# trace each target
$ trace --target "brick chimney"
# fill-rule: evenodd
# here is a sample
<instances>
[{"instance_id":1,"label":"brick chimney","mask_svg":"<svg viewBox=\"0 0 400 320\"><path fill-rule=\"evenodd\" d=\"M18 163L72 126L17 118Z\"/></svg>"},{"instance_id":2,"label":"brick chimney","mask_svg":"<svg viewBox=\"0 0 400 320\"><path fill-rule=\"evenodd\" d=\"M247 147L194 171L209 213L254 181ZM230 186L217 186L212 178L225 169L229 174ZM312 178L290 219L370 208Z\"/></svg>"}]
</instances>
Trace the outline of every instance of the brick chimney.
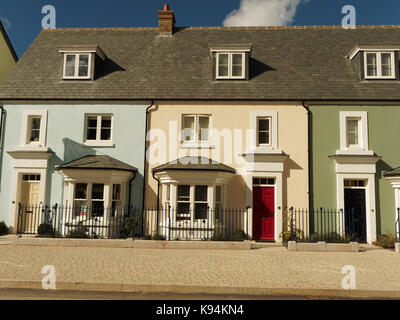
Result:
<instances>
[{"instance_id":1,"label":"brick chimney","mask_svg":"<svg viewBox=\"0 0 400 320\"><path fill-rule=\"evenodd\" d=\"M175 18L174 11L170 10L169 4L165 4L164 6L164 10L162 10L158 11L159 19L159 31L160 35L172 35L174 31L175 25Z\"/></svg>"}]
</instances>

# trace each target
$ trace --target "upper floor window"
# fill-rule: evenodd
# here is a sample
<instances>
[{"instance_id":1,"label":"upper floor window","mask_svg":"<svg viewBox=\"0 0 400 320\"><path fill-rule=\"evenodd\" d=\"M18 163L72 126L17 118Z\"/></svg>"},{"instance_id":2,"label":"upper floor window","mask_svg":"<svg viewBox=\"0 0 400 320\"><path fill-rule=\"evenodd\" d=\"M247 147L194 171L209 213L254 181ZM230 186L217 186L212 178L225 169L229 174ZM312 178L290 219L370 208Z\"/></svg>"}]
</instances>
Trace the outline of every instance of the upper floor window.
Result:
<instances>
[{"instance_id":1,"label":"upper floor window","mask_svg":"<svg viewBox=\"0 0 400 320\"><path fill-rule=\"evenodd\" d=\"M86 124L85 143L93 145L94 144L100 144L102 145L107 144L111 144L112 124L112 115L98 114L100 115L86 115Z\"/></svg>"},{"instance_id":2,"label":"upper floor window","mask_svg":"<svg viewBox=\"0 0 400 320\"><path fill-rule=\"evenodd\" d=\"M251 129L254 134L252 141L252 148L255 148L261 152L267 152L271 151L278 150L278 115L277 111L263 110L251 112L251 124L250 122Z\"/></svg>"},{"instance_id":3,"label":"upper floor window","mask_svg":"<svg viewBox=\"0 0 400 320\"><path fill-rule=\"evenodd\" d=\"M257 145L260 146L267 146L271 145L271 117L257 117Z\"/></svg>"},{"instance_id":4,"label":"upper floor window","mask_svg":"<svg viewBox=\"0 0 400 320\"><path fill-rule=\"evenodd\" d=\"M33 148L37 149L40 148L45 148L46 140L47 111L48 110L24 110L21 128L22 128L21 144L20 147L23 148Z\"/></svg>"},{"instance_id":5,"label":"upper floor window","mask_svg":"<svg viewBox=\"0 0 400 320\"><path fill-rule=\"evenodd\" d=\"M359 147L360 145L359 141L360 133L360 127L361 118L359 117L348 117L346 120L346 136L347 140L346 143L347 147Z\"/></svg>"},{"instance_id":6,"label":"upper floor window","mask_svg":"<svg viewBox=\"0 0 400 320\"><path fill-rule=\"evenodd\" d=\"M42 118L43 117L39 116L35 115L37 116L28 116L28 132L27 143L38 143L40 139L41 122Z\"/></svg>"},{"instance_id":7,"label":"upper floor window","mask_svg":"<svg viewBox=\"0 0 400 320\"><path fill-rule=\"evenodd\" d=\"M210 117L209 115L183 115L182 120L182 142L209 142Z\"/></svg>"},{"instance_id":8,"label":"upper floor window","mask_svg":"<svg viewBox=\"0 0 400 320\"><path fill-rule=\"evenodd\" d=\"M340 152L349 153L363 153L368 152L368 123L367 112L363 111L340 111Z\"/></svg>"},{"instance_id":9,"label":"upper floor window","mask_svg":"<svg viewBox=\"0 0 400 320\"><path fill-rule=\"evenodd\" d=\"M91 79L91 64L92 54L75 53L77 54L64 54L64 71L63 75L64 79Z\"/></svg>"},{"instance_id":10,"label":"upper floor window","mask_svg":"<svg viewBox=\"0 0 400 320\"><path fill-rule=\"evenodd\" d=\"M237 53L221 52L217 54L217 61L216 66L217 64L216 77L218 79L245 79L245 53Z\"/></svg>"},{"instance_id":11,"label":"upper floor window","mask_svg":"<svg viewBox=\"0 0 400 320\"><path fill-rule=\"evenodd\" d=\"M394 52L364 52L365 74L365 79L391 79L395 78L395 58Z\"/></svg>"}]
</instances>

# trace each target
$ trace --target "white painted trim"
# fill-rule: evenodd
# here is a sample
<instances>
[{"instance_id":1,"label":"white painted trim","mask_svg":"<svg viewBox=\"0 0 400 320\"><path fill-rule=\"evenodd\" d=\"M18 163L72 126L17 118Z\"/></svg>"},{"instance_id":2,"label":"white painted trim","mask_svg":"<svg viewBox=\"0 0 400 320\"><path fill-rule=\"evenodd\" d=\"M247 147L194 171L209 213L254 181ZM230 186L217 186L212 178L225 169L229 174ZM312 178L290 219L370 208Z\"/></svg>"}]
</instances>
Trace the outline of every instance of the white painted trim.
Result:
<instances>
[{"instance_id":1,"label":"white painted trim","mask_svg":"<svg viewBox=\"0 0 400 320\"><path fill-rule=\"evenodd\" d=\"M40 204L46 204L46 195L47 173L47 168L30 167L24 168L17 168L13 167L13 174L11 192L11 199L10 212L9 225L12 229L15 234L18 220L18 205L21 200L22 184L22 176L27 173L32 174L40 174L41 176L40 184L39 199Z\"/></svg>"},{"instance_id":2,"label":"white painted trim","mask_svg":"<svg viewBox=\"0 0 400 320\"><path fill-rule=\"evenodd\" d=\"M91 73L92 65L93 53L88 53L81 52L77 53L65 53L64 56L63 75L63 79L91 79ZM81 55L88 55L88 75L86 76L79 76L79 56ZM66 64L67 56L69 56L70 55L75 55L75 67L74 72L75 72L74 76L66 76Z\"/></svg>"},{"instance_id":3,"label":"white painted trim","mask_svg":"<svg viewBox=\"0 0 400 320\"><path fill-rule=\"evenodd\" d=\"M369 149L368 132L368 113L365 111L340 111L340 150L337 151L337 154L344 154L367 155L373 155L373 152L368 150ZM347 118L360 118L359 125L359 146L347 146Z\"/></svg>"},{"instance_id":4,"label":"white painted trim","mask_svg":"<svg viewBox=\"0 0 400 320\"><path fill-rule=\"evenodd\" d=\"M396 78L395 67L395 61L394 52L392 51L382 51L384 50L376 51L369 50L364 52L364 78L367 79L394 79ZM376 56L377 76L368 76L367 71L367 54L376 54ZM382 54L390 54L391 56L391 76L382 76L382 62L381 60Z\"/></svg>"},{"instance_id":5,"label":"white painted trim","mask_svg":"<svg viewBox=\"0 0 400 320\"><path fill-rule=\"evenodd\" d=\"M114 146L113 141L114 115L110 113L98 114L96 114L86 113L84 119L83 145L86 146L97 147L95 146L102 147L112 147ZM110 140L101 140L101 127L102 117L111 117L111 125ZM87 138L87 134L88 126L87 128L88 121L88 117L97 117L96 139L97 140L88 140Z\"/></svg>"},{"instance_id":6,"label":"white painted trim","mask_svg":"<svg viewBox=\"0 0 400 320\"><path fill-rule=\"evenodd\" d=\"M283 206L282 199L283 187L282 172L251 171L246 175L247 193L246 191L247 206L251 207L249 218L250 218L248 224L249 235L252 239L253 233L253 177L268 178L274 178L275 180L274 190L275 200L275 207L274 230L275 236L274 234L275 241L280 241L279 237L282 231L283 215Z\"/></svg>"},{"instance_id":7,"label":"white painted trim","mask_svg":"<svg viewBox=\"0 0 400 320\"><path fill-rule=\"evenodd\" d=\"M400 51L400 49L399 47L395 47L389 48L391 47L383 48L364 48L361 46L362 47L357 47L352 50L348 56L349 60L352 60L360 51L369 52L389 52Z\"/></svg>"},{"instance_id":8,"label":"white painted trim","mask_svg":"<svg viewBox=\"0 0 400 320\"><path fill-rule=\"evenodd\" d=\"M234 52L234 50L228 50L221 52L217 52L216 57L216 79L245 79L246 77L246 65L245 61L246 55L243 51L245 50L239 50L241 51ZM233 54L242 54L242 76L234 76L232 75L233 61ZM219 76L219 58L220 54L228 54L228 76Z\"/></svg>"},{"instance_id":9,"label":"white painted trim","mask_svg":"<svg viewBox=\"0 0 400 320\"><path fill-rule=\"evenodd\" d=\"M338 211L342 210L343 213L345 208L344 195L344 180L349 179L366 180L367 182L365 187L366 193L366 222L367 242L371 244L372 242L376 242L376 207L375 184L375 173L337 173L337 205ZM341 223L344 219L338 217L338 230L343 230Z\"/></svg>"},{"instance_id":10,"label":"white painted trim","mask_svg":"<svg viewBox=\"0 0 400 320\"><path fill-rule=\"evenodd\" d=\"M213 118L211 114L201 114L183 113L181 116L181 129L179 137L181 143L179 148L185 148L189 149L196 148L201 148L210 149L215 147L209 142L212 140L212 128L213 123L212 122L212 118ZM182 140L182 136L184 128L184 120L183 122L184 117L194 117L194 140ZM203 141L198 139L199 121L199 117L208 117L209 121L208 134L208 141Z\"/></svg>"},{"instance_id":11,"label":"white painted trim","mask_svg":"<svg viewBox=\"0 0 400 320\"><path fill-rule=\"evenodd\" d=\"M46 149L46 143L47 121L47 110L23 110L21 130L21 139L20 146L17 148L20 150L42 150ZM41 118L40 127L40 133L38 142L29 142L28 136L29 134L28 130L29 128L29 118L37 116Z\"/></svg>"},{"instance_id":12,"label":"white painted trim","mask_svg":"<svg viewBox=\"0 0 400 320\"><path fill-rule=\"evenodd\" d=\"M263 153L271 151L278 151L278 111L262 110L260 111L252 111L250 117L250 129L255 140L252 141L250 147L252 151L257 152ZM257 123L257 119L262 117L271 118L270 125L271 125L270 130L270 145L257 145L257 127L258 127Z\"/></svg>"}]
</instances>

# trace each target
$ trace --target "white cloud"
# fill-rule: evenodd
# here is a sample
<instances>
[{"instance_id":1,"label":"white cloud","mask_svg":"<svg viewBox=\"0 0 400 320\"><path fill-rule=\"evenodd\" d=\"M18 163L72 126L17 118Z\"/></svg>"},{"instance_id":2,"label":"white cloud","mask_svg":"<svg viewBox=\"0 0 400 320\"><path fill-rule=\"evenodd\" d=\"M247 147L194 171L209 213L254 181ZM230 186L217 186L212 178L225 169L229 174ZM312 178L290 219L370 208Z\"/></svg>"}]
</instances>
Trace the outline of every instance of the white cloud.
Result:
<instances>
[{"instance_id":1,"label":"white cloud","mask_svg":"<svg viewBox=\"0 0 400 320\"><path fill-rule=\"evenodd\" d=\"M223 23L224 26L276 26L287 25L293 22L297 8L299 4L307 2L309 0L241 0L240 8L233 11L226 17Z\"/></svg>"},{"instance_id":2,"label":"white cloud","mask_svg":"<svg viewBox=\"0 0 400 320\"><path fill-rule=\"evenodd\" d=\"M0 19L3 25L6 30L11 30L12 28L11 22L7 19L9 18L4 17L0 17Z\"/></svg>"}]
</instances>

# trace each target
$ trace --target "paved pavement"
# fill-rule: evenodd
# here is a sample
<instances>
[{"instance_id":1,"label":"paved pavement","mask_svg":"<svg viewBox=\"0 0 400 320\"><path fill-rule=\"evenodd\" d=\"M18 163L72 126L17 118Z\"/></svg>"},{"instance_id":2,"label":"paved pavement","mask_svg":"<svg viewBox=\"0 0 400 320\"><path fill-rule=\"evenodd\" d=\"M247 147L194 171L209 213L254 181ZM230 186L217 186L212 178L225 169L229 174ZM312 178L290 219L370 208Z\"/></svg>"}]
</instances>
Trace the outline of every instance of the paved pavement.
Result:
<instances>
[{"instance_id":1,"label":"paved pavement","mask_svg":"<svg viewBox=\"0 0 400 320\"><path fill-rule=\"evenodd\" d=\"M400 298L400 254L379 248L367 246L361 253L290 252L283 246L272 246L249 251L195 250L124 249L110 248L71 248L0 245L0 285L7 288L7 283L16 282L26 283L31 282L41 283L44 276L41 272L44 265L51 265L55 267L57 284L64 283L80 284L84 290L84 284L95 284L109 286L107 290L116 290L113 285L147 286L149 292L160 286L168 289L168 286L198 288L209 287L204 293L219 293L218 288L227 288L242 294L251 293L251 289L277 289L287 293L303 290L330 290L348 293L348 290L342 290L342 280L345 275L341 273L343 266L352 264L356 269L356 289L371 293L396 291ZM249 288L245 292L239 288ZM29 284L20 286L27 288Z\"/></svg>"}]
</instances>

